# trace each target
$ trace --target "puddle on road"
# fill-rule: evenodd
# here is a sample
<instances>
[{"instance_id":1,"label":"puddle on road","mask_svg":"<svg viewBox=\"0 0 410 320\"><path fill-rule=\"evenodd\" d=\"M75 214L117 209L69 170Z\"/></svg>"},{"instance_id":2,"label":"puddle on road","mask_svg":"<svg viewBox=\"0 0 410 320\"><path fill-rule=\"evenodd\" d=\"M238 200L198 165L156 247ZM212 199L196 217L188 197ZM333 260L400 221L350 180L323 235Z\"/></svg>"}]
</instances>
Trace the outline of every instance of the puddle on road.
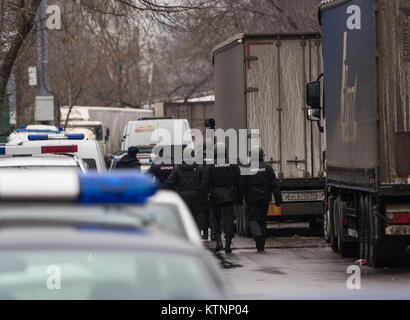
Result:
<instances>
[{"instance_id":1,"label":"puddle on road","mask_svg":"<svg viewBox=\"0 0 410 320\"><path fill-rule=\"evenodd\" d=\"M257 271L270 274L279 275L284 275L287 273L278 270L277 268L265 268L256 270Z\"/></svg>"},{"instance_id":2,"label":"puddle on road","mask_svg":"<svg viewBox=\"0 0 410 320\"><path fill-rule=\"evenodd\" d=\"M216 257L219 261L219 262L223 269L239 268L243 266L242 265L231 262L227 260L225 256L218 252L213 252Z\"/></svg>"}]
</instances>

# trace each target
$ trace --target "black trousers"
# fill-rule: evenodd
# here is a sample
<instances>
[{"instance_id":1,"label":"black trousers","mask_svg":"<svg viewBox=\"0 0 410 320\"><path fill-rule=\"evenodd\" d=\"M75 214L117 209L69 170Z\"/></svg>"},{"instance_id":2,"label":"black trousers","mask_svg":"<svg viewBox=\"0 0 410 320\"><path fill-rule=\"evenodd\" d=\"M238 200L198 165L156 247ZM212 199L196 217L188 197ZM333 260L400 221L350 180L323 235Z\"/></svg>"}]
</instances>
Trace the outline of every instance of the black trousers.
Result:
<instances>
[{"instance_id":1,"label":"black trousers","mask_svg":"<svg viewBox=\"0 0 410 320\"><path fill-rule=\"evenodd\" d=\"M222 221L225 234L225 239L232 239L234 236L234 203L227 203L223 204L213 203L211 206L212 217L210 218L212 232L215 237L219 237L222 233Z\"/></svg>"},{"instance_id":2,"label":"black trousers","mask_svg":"<svg viewBox=\"0 0 410 320\"><path fill-rule=\"evenodd\" d=\"M181 197L185 202L191 212L199 230L202 230L203 223L204 219L204 215L205 213L202 206L202 202L200 196L187 196L186 194L180 193Z\"/></svg>"},{"instance_id":3,"label":"black trousers","mask_svg":"<svg viewBox=\"0 0 410 320\"><path fill-rule=\"evenodd\" d=\"M270 201L268 200L264 200L256 202L246 202L246 208L250 232L253 237L258 237L260 236L264 239L266 239L266 235L267 227L266 219Z\"/></svg>"}]
</instances>

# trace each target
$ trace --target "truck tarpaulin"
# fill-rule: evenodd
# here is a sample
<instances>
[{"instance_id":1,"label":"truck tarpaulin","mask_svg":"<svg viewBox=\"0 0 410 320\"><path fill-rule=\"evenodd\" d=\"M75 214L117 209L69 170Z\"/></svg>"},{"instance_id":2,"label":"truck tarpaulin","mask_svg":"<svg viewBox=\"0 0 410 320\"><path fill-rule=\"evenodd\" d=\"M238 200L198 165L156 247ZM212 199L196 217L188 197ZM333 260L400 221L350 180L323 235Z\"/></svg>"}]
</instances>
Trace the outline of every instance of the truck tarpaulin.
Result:
<instances>
[{"instance_id":1,"label":"truck tarpaulin","mask_svg":"<svg viewBox=\"0 0 410 320\"><path fill-rule=\"evenodd\" d=\"M323 28L323 44L325 101L326 125L334 130L327 130L327 140L329 177L330 181L335 170L346 168L362 170L373 169L377 167L377 144L375 143L377 135L377 106L376 73L375 22L375 15L374 0L357 0L353 1L337 1L321 7L321 21ZM339 181L344 178L337 177Z\"/></svg>"}]
</instances>

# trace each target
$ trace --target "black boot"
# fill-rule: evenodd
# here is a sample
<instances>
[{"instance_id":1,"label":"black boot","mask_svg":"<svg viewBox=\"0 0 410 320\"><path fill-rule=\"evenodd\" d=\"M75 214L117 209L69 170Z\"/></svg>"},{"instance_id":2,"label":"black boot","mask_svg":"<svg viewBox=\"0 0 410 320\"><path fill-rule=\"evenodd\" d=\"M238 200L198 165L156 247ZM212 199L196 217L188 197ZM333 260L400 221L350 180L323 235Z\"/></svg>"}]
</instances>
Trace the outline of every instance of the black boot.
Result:
<instances>
[{"instance_id":1,"label":"black boot","mask_svg":"<svg viewBox=\"0 0 410 320\"><path fill-rule=\"evenodd\" d=\"M256 237L256 247L258 252L263 252L264 250L265 243L265 239L261 236L257 236L259 237Z\"/></svg>"},{"instance_id":2,"label":"black boot","mask_svg":"<svg viewBox=\"0 0 410 320\"><path fill-rule=\"evenodd\" d=\"M202 239L204 240L208 240L208 229L204 229L206 230L203 230L203 234Z\"/></svg>"},{"instance_id":3,"label":"black boot","mask_svg":"<svg viewBox=\"0 0 410 320\"><path fill-rule=\"evenodd\" d=\"M220 236L216 236L215 239L216 237L216 244L215 251L217 252L223 249L222 241Z\"/></svg>"},{"instance_id":4,"label":"black boot","mask_svg":"<svg viewBox=\"0 0 410 320\"><path fill-rule=\"evenodd\" d=\"M232 253L231 246L231 239L229 238L227 238L225 244L225 253Z\"/></svg>"}]
</instances>

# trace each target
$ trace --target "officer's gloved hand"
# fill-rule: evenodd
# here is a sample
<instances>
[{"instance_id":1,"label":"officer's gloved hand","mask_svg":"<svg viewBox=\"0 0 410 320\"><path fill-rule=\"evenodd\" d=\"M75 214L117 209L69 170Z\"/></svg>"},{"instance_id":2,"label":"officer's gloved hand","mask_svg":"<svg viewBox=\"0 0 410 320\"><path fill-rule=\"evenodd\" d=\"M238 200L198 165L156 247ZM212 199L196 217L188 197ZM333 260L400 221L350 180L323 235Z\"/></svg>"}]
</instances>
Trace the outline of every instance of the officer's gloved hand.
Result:
<instances>
[{"instance_id":1,"label":"officer's gloved hand","mask_svg":"<svg viewBox=\"0 0 410 320\"><path fill-rule=\"evenodd\" d=\"M281 206L281 202L277 202L276 201L275 206L280 207Z\"/></svg>"}]
</instances>

